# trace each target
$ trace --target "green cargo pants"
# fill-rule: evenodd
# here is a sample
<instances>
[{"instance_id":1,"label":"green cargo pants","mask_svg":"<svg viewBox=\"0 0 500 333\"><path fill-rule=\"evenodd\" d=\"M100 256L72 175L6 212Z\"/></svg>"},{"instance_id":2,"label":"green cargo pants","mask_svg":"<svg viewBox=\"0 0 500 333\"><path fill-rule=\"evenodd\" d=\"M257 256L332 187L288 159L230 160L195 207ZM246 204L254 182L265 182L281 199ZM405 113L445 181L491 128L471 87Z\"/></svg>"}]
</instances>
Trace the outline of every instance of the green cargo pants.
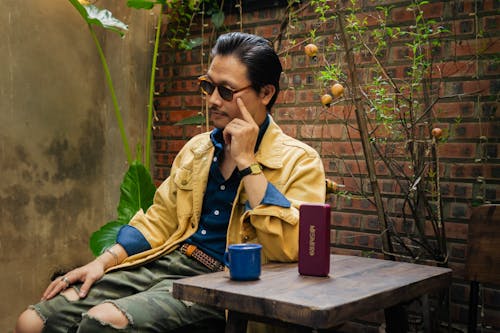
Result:
<instances>
[{"instance_id":1,"label":"green cargo pants","mask_svg":"<svg viewBox=\"0 0 500 333\"><path fill-rule=\"evenodd\" d=\"M58 295L52 299L30 306L40 315L45 324L43 332L57 333L76 332L80 333L109 332L136 332L147 333L184 332L224 332L224 311L178 300L172 296L172 283L177 279L201 274L210 273L209 269L177 250L148 264L130 269L110 272L92 286L86 298L75 301L71 301L62 295ZM128 328L123 329L117 329L106 323L102 323L86 314L89 309L103 302L108 302L113 304L125 314L129 322ZM74 285L78 292L80 285Z\"/></svg>"}]
</instances>

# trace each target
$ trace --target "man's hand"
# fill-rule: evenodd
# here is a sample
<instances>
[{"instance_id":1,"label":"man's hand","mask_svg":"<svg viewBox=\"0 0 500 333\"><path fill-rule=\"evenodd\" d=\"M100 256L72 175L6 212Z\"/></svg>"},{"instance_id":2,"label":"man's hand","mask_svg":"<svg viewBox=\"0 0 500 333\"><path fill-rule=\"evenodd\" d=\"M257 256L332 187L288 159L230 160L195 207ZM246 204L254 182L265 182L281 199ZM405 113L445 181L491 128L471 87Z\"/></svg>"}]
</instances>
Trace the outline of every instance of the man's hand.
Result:
<instances>
[{"instance_id":1,"label":"man's hand","mask_svg":"<svg viewBox=\"0 0 500 333\"><path fill-rule=\"evenodd\" d=\"M79 297L82 298L86 297L87 293L94 282L100 279L104 275L105 269L105 264L97 258L95 260L81 267L75 269L58 278L51 282L43 294L41 299L42 301L50 299L66 289L72 284L76 282L84 282L80 289Z\"/></svg>"},{"instance_id":2,"label":"man's hand","mask_svg":"<svg viewBox=\"0 0 500 333\"><path fill-rule=\"evenodd\" d=\"M225 144L229 148L230 154L236 163L238 168L240 169L248 167L250 164L255 163L254 151L259 131L259 127L246 107L240 97L236 101L240 111L241 116L232 120L232 121L227 124L223 132L223 136Z\"/></svg>"}]
</instances>

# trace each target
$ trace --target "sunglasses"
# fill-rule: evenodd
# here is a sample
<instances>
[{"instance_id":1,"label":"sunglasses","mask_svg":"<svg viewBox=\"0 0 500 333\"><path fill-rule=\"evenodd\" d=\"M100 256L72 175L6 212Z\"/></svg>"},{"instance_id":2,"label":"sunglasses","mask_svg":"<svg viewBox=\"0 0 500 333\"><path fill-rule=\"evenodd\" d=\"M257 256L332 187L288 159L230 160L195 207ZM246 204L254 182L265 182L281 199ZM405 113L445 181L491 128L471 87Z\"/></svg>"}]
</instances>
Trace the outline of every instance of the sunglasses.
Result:
<instances>
[{"instance_id":1,"label":"sunglasses","mask_svg":"<svg viewBox=\"0 0 500 333\"><path fill-rule=\"evenodd\" d=\"M253 85L249 85L245 87L235 90L226 87L222 85L217 85L212 82L206 76L202 76L198 78L199 86L200 91L205 95L212 95L216 87L218 92L222 99L229 102L233 100L234 94L235 94L251 87Z\"/></svg>"}]
</instances>

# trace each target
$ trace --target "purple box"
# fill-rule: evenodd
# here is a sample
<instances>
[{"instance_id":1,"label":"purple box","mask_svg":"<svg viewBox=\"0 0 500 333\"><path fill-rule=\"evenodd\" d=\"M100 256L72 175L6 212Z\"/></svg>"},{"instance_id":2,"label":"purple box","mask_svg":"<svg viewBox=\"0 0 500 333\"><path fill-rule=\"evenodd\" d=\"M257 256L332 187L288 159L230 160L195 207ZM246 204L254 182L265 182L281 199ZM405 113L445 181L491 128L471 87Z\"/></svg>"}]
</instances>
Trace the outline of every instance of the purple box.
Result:
<instances>
[{"instance_id":1,"label":"purple box","mask_svg":"<svg viewBox=\"0 0 500 333\"><path fill-rule=\"evenodd\" d=\"M299 224L299 263L298 261L299 272L301 275L324 276L328 276L330 269L330 205L326 204L302 204L299 211L300 215Z\"/></svg>"}]
</instances>

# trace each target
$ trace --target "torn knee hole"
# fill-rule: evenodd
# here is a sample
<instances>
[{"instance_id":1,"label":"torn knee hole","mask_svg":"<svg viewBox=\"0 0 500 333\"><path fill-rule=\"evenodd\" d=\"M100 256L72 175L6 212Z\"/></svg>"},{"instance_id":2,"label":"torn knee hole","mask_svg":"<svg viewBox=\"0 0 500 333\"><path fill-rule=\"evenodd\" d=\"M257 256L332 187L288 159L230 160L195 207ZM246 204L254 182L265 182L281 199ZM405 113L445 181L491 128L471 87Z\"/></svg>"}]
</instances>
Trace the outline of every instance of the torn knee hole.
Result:
<instances>
[{"instance_id":1,"label":"torn knee hole","mask_svg":"<svg viewBox=\"0 0 500 333\"><path fill-rule=\"evenodd\" d=\"M108 300L90 309L86 314L89 317L93 318L103 324L110 325L115 328L125 328L133 324L132 318L130 314L126 312L126 310L122 308L117 304L110 300Z\"/></svg>"},{"instance_id":2,"label":"torn knee hole","mask_svg":"<svg viewBox=\"0 0 500 333\"><path fill-rule=\"evenodd\" d=\"M75 289L71 288L71 289L64 290L61 294L63 296L69 301L76 301L80 299L80 298L77 291Z\"/></svg>"},{"instance_id":3,"label":"torn knee hole","mask_svg":"<svg viewBox=\"0 0 500 333\"><path fill-rule=\"evenodd\" d=\"M110 327L114 329L119 330L125 329L128 327L128 323L125 327L120 327L111 323L105 321L90 314L86 313L82 314L82 323L81 321L80 327L91 328L97 329L105 327ZM96 331L91 329L87 331Z\"/></svg>"}]
</instances>

